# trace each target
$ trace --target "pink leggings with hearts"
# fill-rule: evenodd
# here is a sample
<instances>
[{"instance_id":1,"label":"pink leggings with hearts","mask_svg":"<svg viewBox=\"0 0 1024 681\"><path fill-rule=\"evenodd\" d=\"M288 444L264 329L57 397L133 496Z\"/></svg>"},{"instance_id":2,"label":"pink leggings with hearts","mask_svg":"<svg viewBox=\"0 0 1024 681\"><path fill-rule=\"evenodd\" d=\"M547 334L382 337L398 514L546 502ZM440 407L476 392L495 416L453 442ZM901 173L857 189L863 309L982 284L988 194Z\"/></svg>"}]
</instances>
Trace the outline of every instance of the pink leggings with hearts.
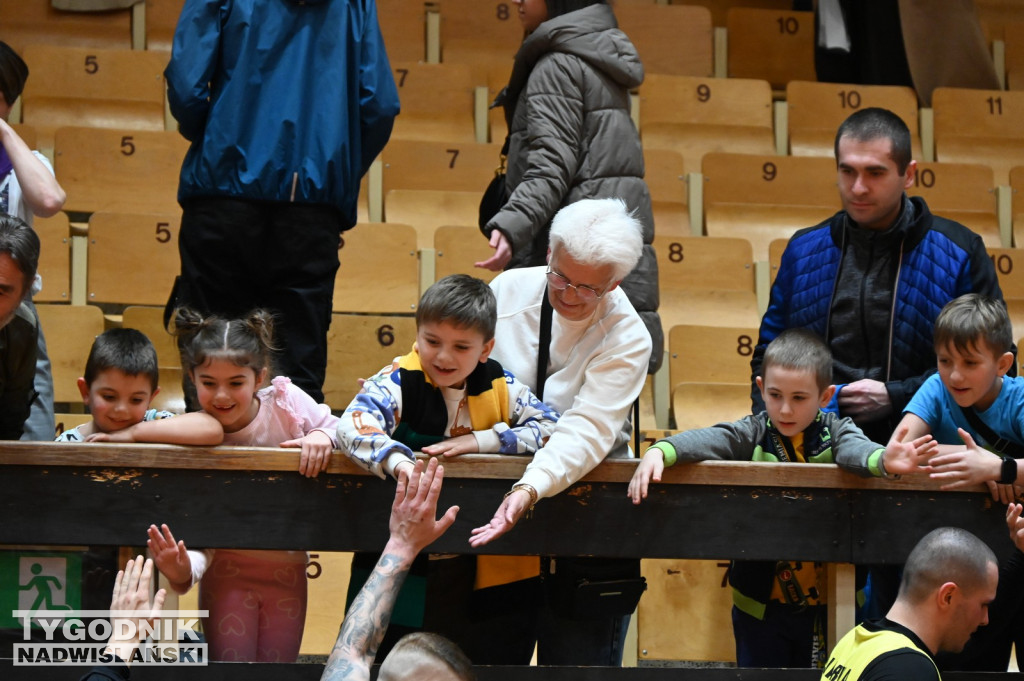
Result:
<instances>
[{"instance_id":1,"label":"pink leggings with hearts","mask_svg":"<svg viewBox=\"0 0 1024 681\"><path fill-rule=\"evenodd\" d=\"M210 611L204 623L204 631L209 647L209 659L217 661L295 662L298 656L304 627L307 601L306 556L302 551L239 551L218 549L202 578L199 598L200 608Z\"/></svg>"}]
</instances>

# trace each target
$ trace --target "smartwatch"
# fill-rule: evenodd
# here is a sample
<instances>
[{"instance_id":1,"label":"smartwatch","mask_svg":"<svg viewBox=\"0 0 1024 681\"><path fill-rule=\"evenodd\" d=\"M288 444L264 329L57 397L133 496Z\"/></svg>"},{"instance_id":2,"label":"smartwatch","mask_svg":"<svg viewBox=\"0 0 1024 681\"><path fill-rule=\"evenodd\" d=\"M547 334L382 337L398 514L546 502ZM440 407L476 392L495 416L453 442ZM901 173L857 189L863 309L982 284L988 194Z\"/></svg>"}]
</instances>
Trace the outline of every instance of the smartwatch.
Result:
<instances>
[{"instance_id":1,"label":"smartwatch","mask_svg":"<svg viewBox=\"0 0 1024 681\"><path fill-rule=\"evenodd\" d=\"M1017 460L1010 456L1002 456L1001 476L998 482L1002 484L1010 485L1015 483L1017 478Z\"/></svg>"}]
</instances>

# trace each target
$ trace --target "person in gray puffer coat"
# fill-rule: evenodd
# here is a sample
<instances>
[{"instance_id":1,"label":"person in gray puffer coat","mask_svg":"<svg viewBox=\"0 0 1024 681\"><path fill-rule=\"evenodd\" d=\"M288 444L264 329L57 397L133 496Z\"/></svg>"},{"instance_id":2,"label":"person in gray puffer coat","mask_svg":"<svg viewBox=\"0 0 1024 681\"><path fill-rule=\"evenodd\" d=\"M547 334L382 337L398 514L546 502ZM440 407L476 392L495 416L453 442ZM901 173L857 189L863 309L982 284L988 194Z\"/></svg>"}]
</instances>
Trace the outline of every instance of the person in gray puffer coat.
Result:
<instances>
[{"instance_id":1,"label":"person in gray puffer coat","mask_svg":"<svg viewBox=\"0 0 1024 681\"><path fill-rule=\"evenodd\" d=\"M495 254L477 265L491 270L545 265L550 222L559 209L582 198L622 198L644 226L644 251L640 262L621 285L650 332L653 346L649 372L657 371L663 357L664 337L657 312L659 300L657 263L653 248L654 226L650 196L644 178L644 164L640 139L630 116L629 90L641 85L644 70L634 46L619 28L611 8L602 0L548 0L540 21L531 26L531 8L544 0L527 0L516 3L527 34L516 56L510 82L491 106L503 106L509 129L505 206L483 227Z\"/></svg>"}]
</instances>

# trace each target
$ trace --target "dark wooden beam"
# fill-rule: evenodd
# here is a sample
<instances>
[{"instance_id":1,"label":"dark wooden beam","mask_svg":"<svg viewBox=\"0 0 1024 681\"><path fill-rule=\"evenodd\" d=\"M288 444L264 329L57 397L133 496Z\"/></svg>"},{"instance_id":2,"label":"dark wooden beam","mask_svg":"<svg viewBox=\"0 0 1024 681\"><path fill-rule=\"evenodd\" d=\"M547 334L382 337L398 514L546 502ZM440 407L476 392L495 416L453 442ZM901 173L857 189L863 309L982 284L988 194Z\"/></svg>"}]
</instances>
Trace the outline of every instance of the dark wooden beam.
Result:
<instances>
[{"instance_id":1,"label":"dark wooden beam","mask_svg":"<svg viewBox=\"0 0 1024 681\"><path fill-rule=\"evenodd\" d=\"M980 487L967 493L941 492L928 479L884 480L858 478L830 465L706 462L671 468L642 505L634 506L626 497L626 485L635 468L635 461L607 461L563 493L539 503L532 518L483 550L494 553L663 557L771 559L783 555L794 559L862 563L902 562L919 536L939 525L958 525L974 531L1001 554L1010 549L1002 523L1003 512ZM0 450L0 544L137 545L143 543L146 526L164 521L193 546L295 549L331 551L377 551L385 544L394 483L368 474L337 453L327 473L310 480L297 474L298 454L290 450L223 447L211 449L148 445L4 443ZM520 477L530 458L473 454L445 462L446 478L441 504L461 506L457 524L432 547L439 552L473 553L467 542L471 529L488 522L511 483Z\"/></svg>"}]
</instances>

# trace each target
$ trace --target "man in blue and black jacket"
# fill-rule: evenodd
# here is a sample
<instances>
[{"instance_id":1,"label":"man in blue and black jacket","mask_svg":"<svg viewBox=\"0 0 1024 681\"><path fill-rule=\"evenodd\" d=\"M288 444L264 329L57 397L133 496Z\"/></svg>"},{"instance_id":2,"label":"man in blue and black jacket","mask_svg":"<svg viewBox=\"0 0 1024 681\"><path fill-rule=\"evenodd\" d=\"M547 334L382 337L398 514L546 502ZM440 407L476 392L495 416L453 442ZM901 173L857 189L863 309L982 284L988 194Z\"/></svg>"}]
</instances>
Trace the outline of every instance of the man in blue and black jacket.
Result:
<instances>
[{"instance_id":1,"label":"man in blue and black jacket","mask_svg":"<svg viewBox=\"0 0 1024 681\"><path fill-rule=\"evenodd\" d=\"M905 193L915 182L916 162L912 160L910 131L898 116L881 108L866 108L851 115L840 125L835 141L839 191L843 209L820 224L798 231L787 244L760 328L758 343L752 355L752 398L754 414L765 409L754 379L760 375L766 346L786 328L808 328L824 338L833 355L833 379L837 389L829 409L854 420L872 441L887 443L911 397L937 366L933 345L933 324L944 304L970 291L1003 300L996 273L980 236L959 223L933 215L924 200ZM871 591L867 615L882 616L894 600L898 580L895 569L871 569ZM792 626L780 620L772 627L783 639ZM740 666L763 666L760 659L748 659ZM773 641L762 641L761 651L775 648ZM734 619L752 616L734 612ZM862 586L866 576L860 573L858 581Z\"/></svg>"},{"instance_id":2,"label":"man in blue and black jacket","mask_svg":"<svg viewBox=\"0 0 1024 681\"><path fill-rule=\"evenodd\" d=\"M911 159L910 131L899 117L885 109L869 108L854 113L840 126L835 143L839 189L843 210L818 225L796 232L785 249L751 362L753 377L759 375L765 348L784 328L807 327L826 340L832 353L837 396L832 405L843 416L850 416L874 441L887 441L912 395L936 366L932 338L933 322L946 302L971 291L1003 300L996 274L981 237L959 223L933 215L922 197L908 197L904 191L915 183L916 162ZM754 412L764 409L757 386L752 389Z\"/></svg>"}]
</instances>

